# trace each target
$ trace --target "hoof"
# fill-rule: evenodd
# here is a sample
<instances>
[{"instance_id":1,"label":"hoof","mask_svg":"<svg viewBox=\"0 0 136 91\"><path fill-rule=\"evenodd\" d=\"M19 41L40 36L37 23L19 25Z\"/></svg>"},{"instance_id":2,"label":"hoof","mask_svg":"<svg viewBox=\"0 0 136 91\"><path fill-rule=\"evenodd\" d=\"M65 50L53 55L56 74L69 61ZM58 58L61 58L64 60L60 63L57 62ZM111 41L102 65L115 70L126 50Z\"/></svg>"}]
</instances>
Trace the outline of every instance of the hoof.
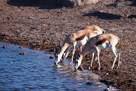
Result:
<instances>
[{"instance_id":1,"label":"hoof","mask_svg":"<svg viewBox=\"0 0 136 91\"><path fill-rule=\"evenodd\" d=\"M55 60L54 65L57 65L57 62Z\"/></svg>"},{"instance_id":2,"label":"hoof","mask_svg":"<svg viewBox=\"0 0 136 91\"><path fill-rule=\"evenodd\" d=\"M75 68L74 72L77 72L77 69Z\"/></svg>"},{"instance_id":3,"label":"hoof","mask_svg":"<svg viewBox=\"0 0 136 91\"><path fill-rule=\"evenodd\" d=\"M101 68L98 68L98 70L101 70Z\"/></svg>"},{"instance_id":4,"label":"hoof","mask_svg":"<svg viewBox=\"0 0 136 91\"><path fill-rule=\"evenodd\" d=\"M81 71L84 71L83 67L81 66L80 65L77 69Z\"/></svg>"},{"instance_id":5,"label":"hoof","mask_svg":"<svg viewBox=\"0 0 136 91\"><path fill-rule=\"evenodd\" d=\"M111 70L113 70L113 67L111 67Z\"/></svg>"},{"instance_id":6,"label":"hoof","mask_svg":"<svg viewBox=\"0 0 136 91\"><path fill-rule=\"evenodd\" d=\"M91 69L91 67L88 67L88 69Z\"/></svg>"}]
</instances>

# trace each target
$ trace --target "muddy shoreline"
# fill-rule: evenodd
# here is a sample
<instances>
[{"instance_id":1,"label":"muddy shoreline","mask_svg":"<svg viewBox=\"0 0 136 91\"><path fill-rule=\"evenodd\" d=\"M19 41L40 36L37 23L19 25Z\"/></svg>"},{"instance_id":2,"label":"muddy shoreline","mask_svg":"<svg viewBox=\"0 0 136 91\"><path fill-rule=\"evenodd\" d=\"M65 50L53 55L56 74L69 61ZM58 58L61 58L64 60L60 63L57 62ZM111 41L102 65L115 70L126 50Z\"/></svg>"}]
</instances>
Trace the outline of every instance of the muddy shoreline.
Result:
<instances>
[{"instance_id":1,"label":"muddy shoreline","mask_svg":"<svg viewBox=\"0 0 136 91\"><path fill-rule=\"evenodd\" d=\"M106 30L106 33L112 33L116 35L120 38L121 42L121 47L117 47L121 53L121 62L122 62L119 68L117 70L116 68L112 70L110 69L113 62L113 55L110 50L105 50L101 52L100 57L102 69L99 72L97 62L94 61L92 69L88 69L88 68L90 64L90 60L91 54L87 54L84 58L82 64L83 68L94 72L102 76L102 82L108 82L112 85L117 87L123 91L135 91L136 89L136 46L136 17L135 19L136 13L136 6L132 3L135 1L131 0L109 0L104 0L104 2L100 2L96 4L93 4L79 7L71 8L61 7L63 8L56 8L50 9L49 7L40 5L30 6L29 5L25 6L17 5L13 3L12 4L8 3L8 0L2 0L4 1L0 1L0 42L3 42L10 43L30 48L36 50L45 50L51 52L49 53L53 53L53 49L56 45L59 49L59 44L62 45L63 41L68 34L79 30L89 25L93 25L94 24L99 26L105 30Z\"/></svg>"}]
</instances>

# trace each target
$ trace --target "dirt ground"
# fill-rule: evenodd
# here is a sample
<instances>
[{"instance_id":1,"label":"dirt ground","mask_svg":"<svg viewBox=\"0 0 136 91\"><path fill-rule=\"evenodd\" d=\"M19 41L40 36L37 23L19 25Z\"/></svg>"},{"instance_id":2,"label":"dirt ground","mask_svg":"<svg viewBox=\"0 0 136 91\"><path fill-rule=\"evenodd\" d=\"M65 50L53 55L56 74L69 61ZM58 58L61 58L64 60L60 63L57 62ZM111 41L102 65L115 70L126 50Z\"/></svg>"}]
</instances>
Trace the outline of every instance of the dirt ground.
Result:
<instances>
[{"instance_id":1,"label":"dirt ground","mask_svg":"<svg viewBox=\"0 0 136 91\"><path fill-rule=\"evenodd\" d=\"M110 69L113 62L113 57L114 57L112 53L109 49L102 51L100 57L102 69L97 71L98 65L94 60L93 66L90 70L102 76L102 82L110 82L110 84L117 87L123 91L136 91L136 0L103 0L95 4L88 5L77 7L70 8L68 7L56 7L38 4L37 2L31 2L28 0L21 1L17 0L0 0L0 41L3 42L11 43L15 44L34 49L43 50L47 50L53 52L54 46L62 45L63 41L67 35L80 29L93 24L97 25L104 29L108 33L112 33L116 35L120 38L121 42L121 47L117 47L121 54L121 63L120 67L112 70ZM84 58L82 65L84 69L88 69L90 62L91 54L87 54Z\"/></svg>"}]
</instances>

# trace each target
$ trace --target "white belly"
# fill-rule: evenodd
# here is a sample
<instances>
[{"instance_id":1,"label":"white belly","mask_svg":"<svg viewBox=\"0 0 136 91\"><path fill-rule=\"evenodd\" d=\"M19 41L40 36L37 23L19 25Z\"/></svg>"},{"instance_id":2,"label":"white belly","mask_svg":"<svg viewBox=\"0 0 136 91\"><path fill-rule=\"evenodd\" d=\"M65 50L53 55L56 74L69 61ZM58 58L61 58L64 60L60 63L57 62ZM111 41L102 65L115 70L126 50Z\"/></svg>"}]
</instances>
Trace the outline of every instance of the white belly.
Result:
<instances>
[{"instance_id":1,"label":"white belly","mask_svg":"<svg viewBox=\"0 0 136 91\"><path fill-rule=\"evenodd\" d=\"M99 49L107 49L109 47L109 43L107 42L106 42L102 44L97 46Z\"/></svg>"},{"instance_id":2,"label":"white belly","mask_svg":"<svg viewBox=\"0 0 136 91\"><path fill-rule=\"evenodd\" d=\"M85 38L79 41L76 41L77 44L81 46L85 45L87 43L88 39L87 37L83 37Z\"/></svg>"}]
</instances>

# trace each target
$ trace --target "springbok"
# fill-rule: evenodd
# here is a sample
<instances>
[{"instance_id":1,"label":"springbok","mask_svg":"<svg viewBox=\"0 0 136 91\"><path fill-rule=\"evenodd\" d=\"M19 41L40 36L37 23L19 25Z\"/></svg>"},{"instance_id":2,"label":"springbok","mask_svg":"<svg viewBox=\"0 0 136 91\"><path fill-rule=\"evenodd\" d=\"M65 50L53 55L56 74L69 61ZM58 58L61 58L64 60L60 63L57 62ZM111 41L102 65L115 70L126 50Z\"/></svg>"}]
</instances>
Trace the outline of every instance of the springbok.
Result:
<instances>
[{"instance_id":1,"label":"springbok","mask_svg":"<svg viewBox=\"0 0 136 91\"><path fill-rule=\"evenodd\" d=\"M117 68L119 67L120 59L120 53L115 46L119 43L119 38L116 36L112 34L102 34L98 35L94 37L93 37L90 39L89 39L80 55L79 59L77 61L75 69L76 68L77 70L80 65L83 58L86 54L86 53L91 52L92 54L91 63L90 67L92 67L93 60L95 52L97 51L97 56L99 67L98 69L100 70L101 66L100 65L99 54L100 56L100 50L104 50L108 48L109 47L114 55L114 61L112 66L111 69L113 69L116 61L117 60L117 56L119 56L118 64Z\"/></svg>"},{"instance_id":2,"label":"springbok","mask_svg":"<svg viewBox=\"0 0 136 91\"><path fill-rule=\"evenodd\" d=\"M73 63L73 57L75 53L77 46L77 45L82 46L86 44L89 38L90 39L92 37L96 36L96 35L104 33L105 31L98 26L96 25L91 25L93 26L88 26L83 29L78 31L74 33L72 33L68 35L63 43L63 45L59 54L58 55L57 60L55 62L56 65L61 59L63 54L64 54L64 53L66 49L66 53L64 59L67 57L68 53L68 52L72 46L74 47L72 52L72 56L70 64Z\"/></svg>"}]
</instances>

